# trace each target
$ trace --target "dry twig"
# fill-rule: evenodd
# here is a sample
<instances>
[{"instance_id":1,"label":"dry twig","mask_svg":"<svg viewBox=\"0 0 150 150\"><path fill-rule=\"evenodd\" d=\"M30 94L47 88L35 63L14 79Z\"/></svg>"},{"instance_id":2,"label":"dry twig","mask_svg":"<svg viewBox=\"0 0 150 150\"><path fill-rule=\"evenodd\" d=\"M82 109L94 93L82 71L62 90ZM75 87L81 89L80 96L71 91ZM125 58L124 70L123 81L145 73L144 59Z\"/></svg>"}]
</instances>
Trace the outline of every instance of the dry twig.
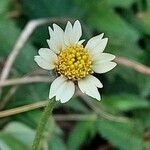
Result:
<instances>
[{"instance_id":1,"label":"dry twig","mask_svg":"<svg viewBox=\"0 0 150 150\"><path fill-rule=\"evenodd\" d=\"M38 102L31 104L15 108L3 111L0 111L0 118L7 117L12 116L10 115L15 115L21 113L33 110L38 108L45 107L47 105L48 101L40 101L42 102ZM69 114L65 115L61 114L58 114L53 116L55 119L55 120L60 121L80 121L78 120L83 121L81 120L86 121L96 121L98 119L96 114L85 114L87 115L81 114Z\"/></svg>"},{"instance_id":2,"label":"dry twig","mask_svg":"<svg viewBox=\"0 0 150 150\"><path fill-rule=\"evenodd\" d=\"M7 93L6 93L4 97L0 102L0 110L2 110L6 105L9 101L13 94L15 93L18 88L18 86L15 86L11 87Z\"/></svg>"},{"instance_id":3,"label":"dry twig","mask_svg":"<svg viewBox=\"0 0 150 150\"><path fill-rule=\"evenodd\" d=\"M19 107L7 110L1 111L0 112L0 118L7 117L13 115L14 115L25 112L33 110L38 108L45 107L47 105L48 101L46 99L45 101L37 102L32 104L26 105ZM70 114L66 115L58 114L53 116L55 117L54 118L59 121L77 121L81 120L80 121L84 120L85 122L85 120L90 121L94 121L98 119L96 114L89 114L85 115L81 114Z\"/></svg>"},{"instance_id":4,"label":"dry twig","mask_svg":"<svg viewBox=\"0 0 150 150\"><path fill-rule=\"evenodd\" d=\"M15 108L7 110L1 111L0 112L0 118L13 115L16 114L22 113L25 112L39 108L43 107L47 105L48 101L41 101L39 102L35 102L37 103L30 104Z\"/></svg>"},{"instance_id":5,"label":"dry twig","mask_svg":"<svg viewBox=\"0 0 150 150\"><path fill-rule=\"evenodd\" d=\"M26 77L13 79L9 79L4 81L1 85L1 86L5 86L18 85L27 84L37 82L48 82L52 81L51 77L47 76L34 76L32 77Z\"/></svg>"},{"instance_id":6,"label":"dry twig","mask_svg":"<svg viewBox=\"0 0 150 150\"><path fill-rule=\"evenodd\" d=\"M119 122L125 122L129 120L129 119L125 117L115 116L104 111L93 102L90 97L86 96L82 94L80 95L82 98L87 104L95 113L103 118L114 121Z\"/></svg>"},{"instance_id":7,"label":"dry twig","mask_svg":"<svg viewBox=\"0 0 150 150\"><path fill-rule=\"evenodd\" d=\"M121 122L128 121L128 119L124 117L122 117L114 116L105 112L104 112L94 104L93 104L91 100L90 101L84 96L82 96L82 97L87 104L92 108L93 111L94 109L95 114L88 114L87 116L85 115L71 115L73 114L65 115L55 115L56 120L61 120L59 121L65 120L67 121L72 120L88 120L92 121L96 120L100 117L110 120L117 121L117 122ZM44 107L47 105L48 101L49 100L44 100L46 101L42 101L26 105L11 109L2 111L0 111L0 118L6 117L29 111L39 108Z\"/></svg>"},{"instance_id":8,"label":"dry twig","mask_svg":"<svg viewBox=\"0 0 150 150\"><path fill-rule=\"evenodd\" d=\"M98 118L99 117L95 114L85 114L87 115L81 114L69 114L65 115L59 114L61 115L58 114L53 116L55 120L60 121L96 121Z\"/></svg>"},{"instance_id":9,"label":"dry twig","mask_svg":"<svg viewBox=\"0 0 150 150\"><path fill-rule=\"evenodd\" d=\"M144 65L140 63L136 62L132 60L130 60L124 57L116 57L115 60L117 63L131 68L134 69L139 72L145 74L149 74L150 76L150 67Z\"/></svg>"}]
</instances>

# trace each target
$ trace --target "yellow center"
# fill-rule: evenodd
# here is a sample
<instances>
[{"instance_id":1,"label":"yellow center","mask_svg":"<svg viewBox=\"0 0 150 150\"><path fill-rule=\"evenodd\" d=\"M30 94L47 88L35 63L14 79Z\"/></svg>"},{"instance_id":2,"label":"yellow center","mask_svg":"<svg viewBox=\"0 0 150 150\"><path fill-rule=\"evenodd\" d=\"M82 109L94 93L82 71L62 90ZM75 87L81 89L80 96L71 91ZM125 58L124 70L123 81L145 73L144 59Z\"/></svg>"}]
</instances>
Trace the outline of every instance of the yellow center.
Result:
<instances>
[{"instance_id":1,"label":"yellow center","mask_svg":"<svg viewBox=\"0 0 150 150\"><path fill-rule=\"evenodd\" d=\"M65 76L70 79L74 80L78 80L85 77L87 75L92 73L92 61L91 56L88 52L83 46L84 45L74 44L76 45L71 45L66 47L62 49L58 56L58 61L56 63L56 69L58 73Z\"/></svg>"}]
</instances>

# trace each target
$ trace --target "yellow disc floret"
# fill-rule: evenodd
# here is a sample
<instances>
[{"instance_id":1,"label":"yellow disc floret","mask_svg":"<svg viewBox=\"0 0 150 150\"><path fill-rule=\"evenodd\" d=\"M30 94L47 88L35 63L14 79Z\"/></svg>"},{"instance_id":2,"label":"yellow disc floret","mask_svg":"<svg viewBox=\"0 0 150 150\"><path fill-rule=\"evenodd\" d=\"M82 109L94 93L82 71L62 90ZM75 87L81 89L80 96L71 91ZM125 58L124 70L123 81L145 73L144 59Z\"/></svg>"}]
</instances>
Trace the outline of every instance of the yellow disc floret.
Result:
<instances>
[{"instance_id":1,"label":"yellow disc floret","mask_svg":"<svg viewBox=\"0 0 150 150\"><path fill-rule=\"evenodd\" d=\"M58 73L65 76L70 79L74 80L78 80L85 77L87 75L92 73L92 60L91 56L87 50L82 46L84 45L75 44L63 48L60 52L58 56L58 61L56 63L56 69Z\"/></svg>"}]
</instances>

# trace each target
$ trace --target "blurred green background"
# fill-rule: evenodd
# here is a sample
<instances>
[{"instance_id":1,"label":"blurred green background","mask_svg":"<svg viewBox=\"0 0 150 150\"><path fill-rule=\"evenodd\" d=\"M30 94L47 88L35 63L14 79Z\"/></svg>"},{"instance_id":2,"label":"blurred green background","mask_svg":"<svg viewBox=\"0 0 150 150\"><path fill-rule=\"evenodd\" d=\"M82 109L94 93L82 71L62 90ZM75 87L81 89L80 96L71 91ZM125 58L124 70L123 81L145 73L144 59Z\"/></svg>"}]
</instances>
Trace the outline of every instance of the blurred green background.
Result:
<instances>
[{"instance_id":1,"label":"blurred green background","mask_svg":"<svg viewBox=\"0 0 150 150\"><path fill-rule=\"evenodd\" d=\"M118 64L116 68L107 74L98 76L104 85L104 88L99 90L102 96L102 101L98 102L90 98L90 102L96 105L97 111L92 110L81 97L75 97L65 104L60 105L55 109L54 114L61 114L65 115L78 114L78 118L67 121L67 116L61 119L57 118L50 118L42 139L41 146L42 150L120 150L150 150L150 75L141 73L136 71L132 68ZM80 20L83 28L83 38L88 39L95 35L104 32L106 37L109 37L109 42L106 51L125 58L136 61L145 65L150 66L150 0L54 0L0 0L0 71L1 71L7 57L11 51L18 37L29 20L43 18L50 18L58 20L57 24L64 28L66 22L62 20ZM43 108L38 109L3 118L0 118L0 150L30 150L36 127L43 111ZM17 57L13 66L9 77L10 79L22 77L23 76L36 74L36 72L39 68L35 63L33 59L40 47L47 47L46 39L49 39L48 30L48 25L52 25L53 21L49 24L43 25L37 28L31 36ZM3 87L0 103L1 109L5 110L37 102L48 99L48 95L50 83L33 83L24 85ZM128 118L124 121L120 120L119 116ZM106 112L110 114L105 115Z\"/></svg>"}]
</instances>

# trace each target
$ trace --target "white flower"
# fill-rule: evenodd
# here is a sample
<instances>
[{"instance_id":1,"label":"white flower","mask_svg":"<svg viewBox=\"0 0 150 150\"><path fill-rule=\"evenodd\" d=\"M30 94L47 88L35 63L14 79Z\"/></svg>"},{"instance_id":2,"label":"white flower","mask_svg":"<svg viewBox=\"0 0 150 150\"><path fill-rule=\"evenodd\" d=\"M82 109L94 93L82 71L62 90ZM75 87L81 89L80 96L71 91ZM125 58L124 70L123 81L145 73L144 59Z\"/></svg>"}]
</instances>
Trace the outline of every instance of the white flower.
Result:
<instances>
[{"instance_id":1,"label":"white flower","mask_svg":"<svg viewBox=\"0 0 150 150\"><path fill-rule=\"evenodd\" d=\"M47 70L53 70L57 72L58 76L52 83L50 88L49 97L50 99L55 96L57 101L61 101L63 103L67 102L74 95L75 91L75 85L77 84L81 91L94 98L100 101L100 94L98 89L103 87L102 83L97 78L92 75L94 72L99 73L104 73L109 71L115 67L116 63L111 61L116 57L114 55L107 53L103 53L107 43L108 38L103 38L103 33L92 38L88 41L85 47L81 44L85 41L80 39L82 32L80 23L77 19L73 25L68 21L64 32L57 24L53 24L53 30L49 27L50 38L47 42L50 48L42 48L38 51L39 55L35 56L35 60L40 67Z\"/></svg>"}]
</instances>

